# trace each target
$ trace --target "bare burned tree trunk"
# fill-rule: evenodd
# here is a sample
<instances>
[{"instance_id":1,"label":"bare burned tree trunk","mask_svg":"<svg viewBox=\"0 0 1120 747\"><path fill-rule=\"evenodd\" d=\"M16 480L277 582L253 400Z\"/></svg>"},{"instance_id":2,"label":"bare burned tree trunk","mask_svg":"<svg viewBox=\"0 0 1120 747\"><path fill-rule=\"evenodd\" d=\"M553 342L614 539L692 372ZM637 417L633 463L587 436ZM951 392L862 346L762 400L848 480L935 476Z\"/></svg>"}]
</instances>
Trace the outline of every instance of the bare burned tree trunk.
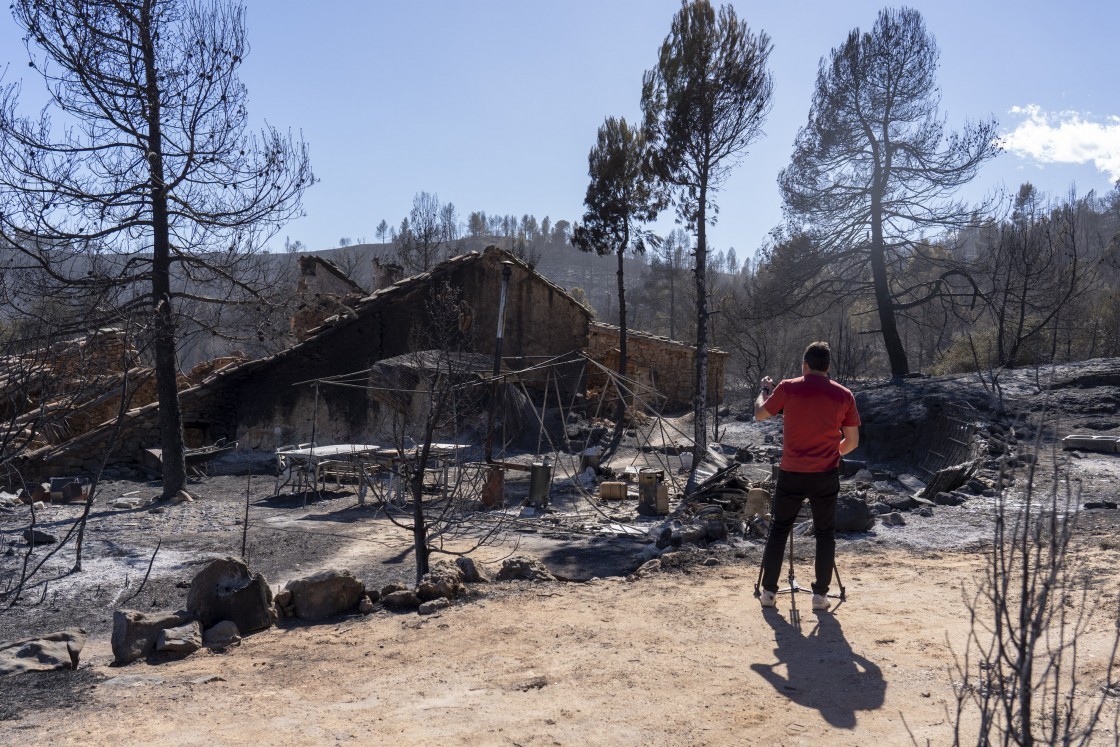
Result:
<instances>
[{"instance_id":1,"label":"bare burned tree trunk","mask_svg":"<svg viewBox=\"0 0 1120 747\"><path fill-rule=\"evenodd\" d=\"M869 260L872 271L874 291L881 332L893 376L902 376L910 372L906 352L897 328L893 296L890 290L883 247L884 240L881 219L881 211L878 198L874 197L872 201L871 218L872 234Z\"/></svg>"},{"instance_id":2,"label":"bare burned tree trunk","mask_svg":"<svg viewBox=\"0 0 1120 747\"><path fill-rule=\"evenodd\" d=\"M161 439L161 456L163 481L162 496L169 499L186 486L185 451L181 412L178 399L175 321L172 306L170 266L170 243L168 213L168 195L164 178L161 127L161 104L155 57L155 41L152 34L152 0L143 3L139 27L146 79L145 91L148 107L148 160L151 173L150 194L152 206L153 251L152 270L152 307L154 311L154 353Z\"/></svg>"},{"instance_id":3,"label":"bare burned tree trunk","mask_svg":"<svg viewBox=\"0 0 1120 747\"><path fill-rule=\"evenodd\" d=\"M706 279L707 271L706 214L707 184L702 182L698 203L697 242L695 262L696 308L697 325L695 355L695 367L693 391L694 437L695 450L692 468L686 490L694 489L696 481L696 470L707 449L707 394L708 372L708 319Z\"/></svg>"}]
</instances>

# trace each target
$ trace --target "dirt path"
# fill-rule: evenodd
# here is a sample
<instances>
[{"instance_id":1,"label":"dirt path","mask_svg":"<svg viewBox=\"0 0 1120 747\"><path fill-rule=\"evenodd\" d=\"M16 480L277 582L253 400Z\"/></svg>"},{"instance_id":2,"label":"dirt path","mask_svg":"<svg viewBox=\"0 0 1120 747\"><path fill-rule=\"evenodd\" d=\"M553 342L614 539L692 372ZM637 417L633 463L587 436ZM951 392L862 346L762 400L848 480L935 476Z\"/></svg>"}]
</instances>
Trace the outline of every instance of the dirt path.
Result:
<instances>
[{"instance_id":1,"label":"dirt path","mask_svg":"<svg viewBox=\"0 0 1120 747\"><path fill-rule=\"evenodd\" d=\"M891 744L947 744L952 740L954 652L963 652L969 624L960 584L972 584L984 557L976 553L918 554L900 549L864 550L840 552L849 599L832 613L811 613L806 595L799 598L800 630L791 624L790 598L783 595L777 611L762 612L752 594L757 561L736 561L685 573L663 573L634 583L616 579L579 584L494 585L477 598L432 617L379 613L319 626L276 628L250 637L224 654L201 652L179 662L111 668L107 639L94 639L83 654L94 674L68 709L31 711L16 721L0 722L0 744L325 744L329 743L535 745L819 744L846 745ZM1104 614L1080 645L1085 688L1099 691L1111 622ZM1106 563L1108 548L1092 547L1085 552ZM1103 602L1116 609L1116 577ZM1110 731L1094 743L1115 744L1116 732Z\"/></svg>"}]
</instances>

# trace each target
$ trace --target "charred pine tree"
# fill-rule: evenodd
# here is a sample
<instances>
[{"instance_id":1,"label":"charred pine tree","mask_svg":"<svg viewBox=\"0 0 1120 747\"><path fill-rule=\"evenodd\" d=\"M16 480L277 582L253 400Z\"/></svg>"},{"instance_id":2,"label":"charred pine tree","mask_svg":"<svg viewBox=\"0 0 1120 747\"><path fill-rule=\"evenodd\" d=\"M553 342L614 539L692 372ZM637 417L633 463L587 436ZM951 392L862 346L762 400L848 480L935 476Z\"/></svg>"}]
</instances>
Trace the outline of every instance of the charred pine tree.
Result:
<instances>
[{"instance_id":1,"label":"charred pine tree","mask_svg":"<svg viewBox=\"0 0 1120 747\"><path fill-rule=\"evenodd\" d=\"M13 251L9 263L39 268L64 294L86 294L103 313L144 318L157 382L165 496L171 496L185 485L184 440L176 384L179 334L184 315L195 305L261 305L268 278L255 253L278 226L299 213L302 193L313 181L305 144L268 127L258 137L247 132L246 90L237 74L247 52L244 10L237 2L161 0L16 0L12 7L15 20L24 31L31 66L44 78L49 103L37 120L18 114L19 84L9 85L0 95L0 197L5 205L0 230ZM54 112L66 126L51 121Z\"/></svg>"},{"instance_id":2,"label":"charred pine tree","mask_svg":"<svg viewBox=\"0 0 1120 747\"><path fill-rule=\"evenodd\" d=\"M683 3L662 46L657 65L644 75L642 101L646 130L653 143L651 160L658 178L672 190L679 220L696 234L694 277L696 288L696 358L693 395L694 437L698 456L707 449L708 326L709 320L707 277L707 225L717 212L713 197L743 152L761 133L762 123L770 108L774 80L767 66L771 43L766 33L754 34L729 4L715 11L707 0L695 0ZM695 486L695 459L688 489Z\"/></svg>"},{"instance_id":3,"label":"charred pine tree","mask_svg":"<svg viewBox=\"0 0 1120 747\"><path fill-rule=\"evenodd\" d=\"M627 251L644 253L647 243L657 245L661 239L641 226L654 220L665 202L648 168L649 162L645 135L638 129L629 125L624 118L608 117L599 130L597 143L588 156L590 181L584 202L586 209L582 224L573 229L571 243L582 251L595 252L600 255L614 254L617 259L617 282L619 313L619 350L618 375L624 382L627 375L627 309L626 304L624 258ZM615 415L615 428L611 449L616 448L624 426L626 403L624 393L620 390Z\"/></svg>"}]
</instances>

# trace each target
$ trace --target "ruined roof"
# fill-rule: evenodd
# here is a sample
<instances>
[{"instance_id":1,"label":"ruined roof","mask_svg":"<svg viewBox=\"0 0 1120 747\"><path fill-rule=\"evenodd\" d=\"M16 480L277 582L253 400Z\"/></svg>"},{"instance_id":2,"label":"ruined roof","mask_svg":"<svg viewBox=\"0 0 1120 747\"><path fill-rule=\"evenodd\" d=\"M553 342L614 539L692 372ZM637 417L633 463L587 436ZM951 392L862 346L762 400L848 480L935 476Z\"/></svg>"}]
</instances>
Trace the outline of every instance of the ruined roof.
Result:
<instances>
[{"instance_id":1,"label":"ruined roof","mask_svg":"<svg viewBox=\"0 0 1120 747\"><path fill-rule=\"evenodd\" d=\"M695 345L671 339L671 338L628 328L627 333L628 337L634 337L649 340L669 346L687 350L695 350ZM607 333L617 336L621 330L619 326L596 321L591 321L590 326L591 330ZM728 356L729 352L711 346L708 350L710 355Z\"/></svg>"}]
</instances>

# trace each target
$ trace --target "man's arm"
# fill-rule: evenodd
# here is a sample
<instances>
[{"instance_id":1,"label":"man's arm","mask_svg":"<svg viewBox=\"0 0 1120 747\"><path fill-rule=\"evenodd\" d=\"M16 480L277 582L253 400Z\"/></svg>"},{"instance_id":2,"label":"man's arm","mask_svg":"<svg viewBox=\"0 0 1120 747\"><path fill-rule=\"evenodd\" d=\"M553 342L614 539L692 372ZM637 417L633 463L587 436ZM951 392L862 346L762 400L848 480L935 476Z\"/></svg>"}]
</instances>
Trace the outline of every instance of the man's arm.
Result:
<instances>
[{"instance_id":1,"label":"man's arm","mask_svg":"<svg viewBox=\"0 0 1120 747\"><path fill-rule=\"evenodd\" d=\"M773 382L771 377L767 376L762 379L760 392L755 402L755 420L761 421L773 416L773 413L768 412L763 406L763 403L769 398L773 391Z\"/></svg>"},{"instance_id":2,"label":"man's arm","mask_svg":"<svg viewBox=\"0 0 1120 747\"><path fill-rule=\"evenodd\" d=\"M843 436L839 446L839 452L842 457L855 450L859 444L859 426L842 426L841 429Z\"/></svg>"}]
</instances>

